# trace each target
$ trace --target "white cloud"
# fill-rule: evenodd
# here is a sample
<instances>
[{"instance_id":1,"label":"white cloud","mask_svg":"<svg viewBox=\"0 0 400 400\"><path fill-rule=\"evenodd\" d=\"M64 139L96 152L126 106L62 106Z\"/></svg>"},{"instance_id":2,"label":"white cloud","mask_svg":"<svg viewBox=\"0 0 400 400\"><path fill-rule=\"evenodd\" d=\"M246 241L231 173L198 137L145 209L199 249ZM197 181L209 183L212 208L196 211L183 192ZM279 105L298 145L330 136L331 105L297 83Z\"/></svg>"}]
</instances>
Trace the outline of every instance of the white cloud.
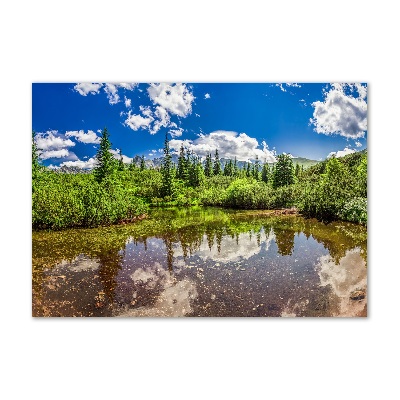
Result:
<instances>
[{"instance_id":1,"label":"white cloud","mask_svg":"<svg viewBox=\"0 0 400 400\"><path fill-rule=\"evenodd\" d=\"M280 87L281 91L285 92L288 91L284 88L282 83L276 83L275 86Z\"/></svg>"},{"instance_id":2,"label":"white cloud","mask_svg":"<svg viewBox=\"0 0 400 400\"><path fill-rule=\"evenodd\" d=\"M104 89L106 93L110 104L116 104L119 102L120 98L119 98L117 86L115 84L107 83L106 83Z\"/></svg>"},{"instance_id":3,"label":"white cloud","mask_svg":"<svg viewBox=\"0 0 400 400\"><path fill-rule=\"evenodd\" d=\"M192 111L192 103L195 98L192 93L186 85L181 83L172 84L162 83L156 84L152 83L147 90L150 98L154 105L159 105L169 112L182 117L189 115Z\"/></svg>"},{"instance_id":4,"label":"white cloud","mask_svg":"<svg viewBox=\"0 0 400 400\"><path fill-rule=\"evenodd\" d=\"M36 134L35 139L36 144L39 150L45 151L52 150L57 150L64 149L68 147L72 147L75 146L75 143L69 139L65 139L64 135L60 134L57 130L51 130L46 132L40 132Z\"/></svg>"},{"instance_id":5,"label":"white cloud","mask_svg":"<svg viewBox=\"0 0 400 400\"><path fill-rule=\"evenodd\" d=\"M206 93L204 97L204 99L210 99L211 97L209 93Z\"/></svg>"},{"instance_id":6,"label":"white cloud","mask_svg":"<svg viewBox=\"0 0 400 400\"><path fill-rule=\"evenodd\" d=\"M182 136L183 130L183 128L179 128L177 129L173 129L169 130L169 134L170 134L172 138L178 137Z\"/></svg>"},{"instance_id":7,"label":"white cloud","mask_svg":"<svg viewBox=\"0 0 400 400\"><path fill-rule=\"evenodd\" d=\"M54 158L64 158L68 156L69 155L69 151L66 149L61 149L59 150L50 150L41 152L39 156L43 160Z\"/></svg>"},{"instance_id":8,"label":"white cloud","mask_svg":"<svg viewBox=\"0 0 400 400\"><path fill-rule=\"evenodd\" d=\"M132 107L131 106L131 99L126 98L126 96L124 96L124 98L125 106L128 108Z\"/></svg>"},{"instance_id":9,"label":"white cloud","mask_svg":"<svg viewBox=\"0 0 400 400\"><path fill-rule=\"evenodd\" d=\"M120 158L120 156L119 149L113 150L114 149L110 149L109 151L118 161ZM132 159L132 158L129 157L123 154L122 153L122 158L124 163L128 164L131 163Z\"/></svg>"},{"instance_id":10,"label":"white cloud","mask_svg":"<svg viewBox=\"0 0 400 400\"><path fill-rule=\"evenodd\" d=\"M131 91L135 89L138 85L137 83L104 83L104 87L102 83L78 83L73 87L78 93L86 97L88 93L92 94L96 94L100 93L101 86L103 87L109 101L110 105L116 104L120 101L120 97L118 93L118 89L122 89Z\"/></svg>"},{"instance_id":11,"label":"white cloud","mask_svg":"<svg viewBox=\"0 0 400 400\"><path fill-rule=\"evenodd\" d=\"M160 129L162 127L168 127L170 124L170 117L168 113L163 107L157 106L155 111L154 114L155 118L154 123L151 129L150 128L150 133L153 134L157 133Z\"/></svg>"},{"instance_id":12,"label":"white cloud","mask_svg":"<svg viewBox=\"0 0 400 400\"><path fill-rule=\"evenodd\" d=\"M301 85L297 83L287 83L285 84L289 87L292 87L301 88Z\"/></svg>"},{"instance_id":13,"label":"white cloud","mask_svg":"<svg viewBox=\"0 0 400 400\"><path fill-rule=\"evenodd\" d=\"M98 94L100 90L103 85L100 83L77 83L74 87L75 90L80 94L84 96L87 96L87 94Z\"/></svg>"},{"instance_id":14,"label":"white cloud","mask_svg":"<svg viewBox=\"0 0 400 400\"><path fill-rule=\"evenodd\" d=\"M355 143L356 147L361 147L362 145L363 144L359 141L356 141Z\"/></svg>"},{"instance_id":15,"label":"white cloud","mask_svg":"<svg viewBox=\"0 0 400 400\"><path fill-rule=\"evenodd\" d=\"M67 131L65 134L66 137L75 137L78 141L82 143L89 144L91 143L96 144L100 143L100 137L98 137L94 131L90 130L86 133L82 130L78 131Z\"/></svg>"},{"instance_id":16,"label":"white cloud","mask_svg":"<svg viewBox=\"0 0 400 400\"><path fill-rule=\"evenodd\" d=\"M329 91L324 92L324 101L318 101L311 103L314 108L313 118L309 122L315 126L314 131L327 135L334 134L354 139L364 137L367 130L367 105L366 101L367 91L367 87L360 84L351 84L333 83Z\"/></svg>"},{"instance_id":17,"label":"white cloud","mask_svg":"<svg viewBox=\"0 0 400 400\"><path fill-rule=\"evenodd\" d=\"M85 161L78 160L74 161L70 161L62 162L60 165L60 167L64 166L71 167L76 167L84 169L92 169L96 166L97 160L93 157Z\"/></svg>"},{"instance_id":18,"label":"white cloud","mask_svg":"<svg viewBox=\"0 0 400 400\"><path fill-rule=\"evenodd\" d=\"M131 114L131 111L128 111L128 116L124 123L125 125L129 127L133 130L136 131L141 128L148 128L150 125L154 120L154 119L151 115L146 117L141 116L143 115L135 114Z\"/></svg>"},{"instance_id":19,"label":"white cloud","mask_svg":"<svg viewBox=\"0 0 400 400\"><path fill-rule=\"evenodd\" d=\"M337 157L336 158L345 156L345 155L354 153L357 152L353 149L347 147L343 150L341 150L336 152L332 152L328 154L327 158L329 158L333 156Z\"/></svg>"},{"instance_id":20,"label":"white cloud","mask_svg":"<svg viewBox=\"0 0 400 400\"><path fill-rule=\"evenodd\" d=\"M229 131L214 131L207 135L205 134L200 134L198 138L194 140L184 140L172 139L170 142L170 148L178 152L182 144L190 150L194 151L199 156L204 157L209 153L214 154L216 149L218 150L220 158L228 158L232 159L236 156L238 161L248 161L252 159L254 160L257 155L261 162L276 162L276 152L269 149L265 141L262 142L263 149L260 149L257 139L250 137L245 133L240 133Z\"/></svg>"},{"instance_id":21,"label":"white cloud","mask_svg":"<svg viewBox=\"0 0 400 400\"><path fill-rule=\"evenodd\" d=\"M200 114L195 113L196 118L197 117L200 117Z\"/></svg>"}]
</instances>

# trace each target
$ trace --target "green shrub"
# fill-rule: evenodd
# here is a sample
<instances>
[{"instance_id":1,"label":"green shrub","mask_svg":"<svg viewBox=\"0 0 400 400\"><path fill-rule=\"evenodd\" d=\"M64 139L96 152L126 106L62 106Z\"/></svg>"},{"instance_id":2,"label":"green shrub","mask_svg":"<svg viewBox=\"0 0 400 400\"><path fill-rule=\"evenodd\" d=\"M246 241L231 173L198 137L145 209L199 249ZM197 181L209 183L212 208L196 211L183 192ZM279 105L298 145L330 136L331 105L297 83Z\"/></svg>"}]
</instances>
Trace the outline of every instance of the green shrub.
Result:
<instances>
[{"instance_id":1,"label":"green shrub","mask_svg":"<svg viewBox=\"0 0 400 400\"><path fill-rule=\"evenodd\" d=\"M340 218L344 220L365 224L367 224L367 198L358 197L350 200L345 203L340 213Z\"/></svg>"}]
</instances>

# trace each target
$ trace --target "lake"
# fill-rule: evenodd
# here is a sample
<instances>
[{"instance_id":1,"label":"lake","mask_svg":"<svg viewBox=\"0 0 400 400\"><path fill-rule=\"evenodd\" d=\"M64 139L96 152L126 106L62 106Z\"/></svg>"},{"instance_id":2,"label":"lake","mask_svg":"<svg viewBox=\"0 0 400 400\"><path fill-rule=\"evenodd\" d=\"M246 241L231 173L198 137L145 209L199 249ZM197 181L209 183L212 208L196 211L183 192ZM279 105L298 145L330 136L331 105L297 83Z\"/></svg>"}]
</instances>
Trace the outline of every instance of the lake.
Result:
<instances>
[{"instance_id":1,"label":"lake","mask_svg":"<svg viewBox=\"0 0 400 400\"><path fill-rule=\"evenodd\" d=\"M85 229L72 229L61 231L36 231L32 233L32 316L56 316L177 317L185 316L226 317L337 317L367 316L367 230L364 226L343 222L323 223L293 215L276 216L262 211L239 211L199 207L191 208L152 209L148 219L131 224Z\"/></svg>"}]
</instances>

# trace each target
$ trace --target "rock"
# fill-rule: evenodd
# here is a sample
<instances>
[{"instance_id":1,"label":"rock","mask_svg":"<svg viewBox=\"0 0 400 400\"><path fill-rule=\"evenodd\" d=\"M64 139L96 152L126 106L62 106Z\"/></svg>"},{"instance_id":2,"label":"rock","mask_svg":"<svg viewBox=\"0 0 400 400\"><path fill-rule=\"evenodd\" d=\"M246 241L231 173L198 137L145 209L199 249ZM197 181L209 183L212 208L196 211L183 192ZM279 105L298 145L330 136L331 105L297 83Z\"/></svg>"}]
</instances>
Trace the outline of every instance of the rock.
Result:
<instances>
[{"instance_id":1,"label":"rock","mask_svg":"<svg viewBox=\"0 0 400 400\"><path fill-rule=\"evenodd\" d=\"M350 299L353 300L361 300L365 298L366 293L364 289L360 289L362 290L357 290L353 291L350 295Z\"/></svg>"}]
</instances>

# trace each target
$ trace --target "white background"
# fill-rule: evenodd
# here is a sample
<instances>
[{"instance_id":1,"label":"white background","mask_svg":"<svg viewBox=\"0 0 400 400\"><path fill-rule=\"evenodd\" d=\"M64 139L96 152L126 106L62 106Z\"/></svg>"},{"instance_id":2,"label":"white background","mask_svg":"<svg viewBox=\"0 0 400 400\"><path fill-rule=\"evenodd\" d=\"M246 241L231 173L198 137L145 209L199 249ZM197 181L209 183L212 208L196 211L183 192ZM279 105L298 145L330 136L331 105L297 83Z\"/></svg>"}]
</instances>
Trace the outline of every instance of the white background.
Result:
<instances>
[{"instance_id":1,"label":"white background","mask_svg":"<svg viewBox=\"0 0 400 400\"><path fill-rule=\"evenodd\" d=\"M204 399L261 398L284 399L392 399L398 397L399 321L398 197L399 135L399 34L398 13L391 2L344 1L326 2L316 1L244 2L192 1L100 2L67 1L4 2L0 7L1 60L1 217L1 304L3 313L1 335L2 399L115 399L120 397L139 398ZM369 317L365 319L187 319L183 320L45 319L31 319L31 243L30 222L31 82L76 82L139 81L146 82L173 81L316 82L321 81L368 82L369 127L368 132L369 176Z\"/></svg>"}]
</instances>

